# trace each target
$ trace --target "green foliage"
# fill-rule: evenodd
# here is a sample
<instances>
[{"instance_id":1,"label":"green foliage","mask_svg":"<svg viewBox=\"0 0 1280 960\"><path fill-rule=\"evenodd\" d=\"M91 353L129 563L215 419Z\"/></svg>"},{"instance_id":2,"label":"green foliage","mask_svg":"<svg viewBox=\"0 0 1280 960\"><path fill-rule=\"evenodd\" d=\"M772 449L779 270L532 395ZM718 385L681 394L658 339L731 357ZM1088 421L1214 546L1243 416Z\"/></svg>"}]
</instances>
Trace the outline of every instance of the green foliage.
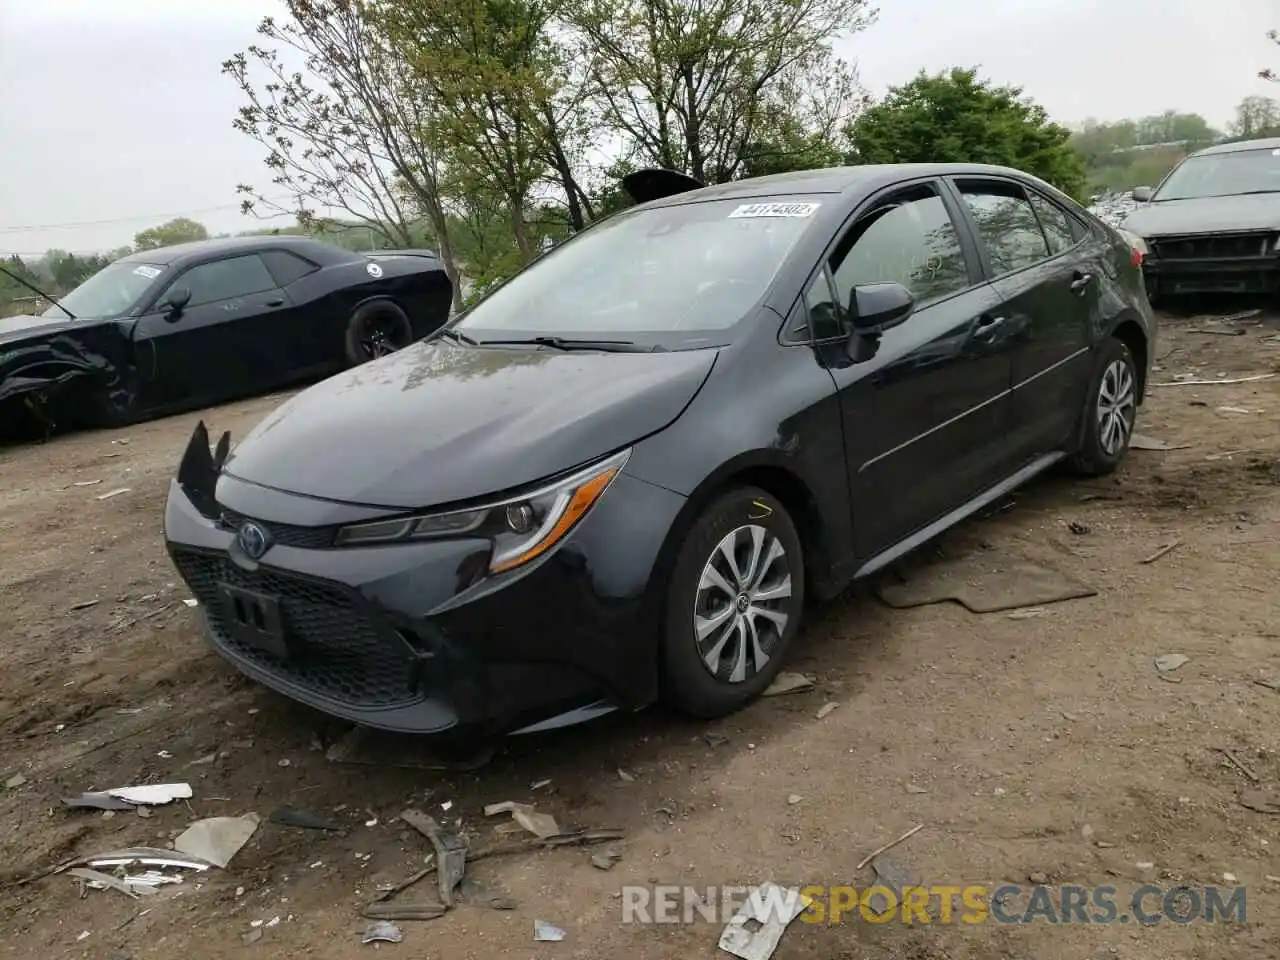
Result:
<instances>
[{"instance_id":1,"label":"green foliage","mask_svg":"<svg viewBox=\"0 0 1280 960\"><path fill-rule=\"evenodd\" d=\"M203 224L185 217L178 217L162 225L144 230L136 234L134 244L137 250L149 250L181 243L204 240L209 238L208 230Z\"/></svg>"},{"instance_id":2,"label":"green foliage","mask_svg":"<svg viewBox=\"0 0 1280 960\"><path fill-rule=\"evenodd\" d=\"M1013 167L1037 176L1074 197L1082 197L1085 190L1084 165L1080 155L1069 146L1070 130L1049 120L1043 108L1023 98L1021 88L995 86L978 79L976 70L956 69L930 76L922 73L905 85L891 89L883 101L865 110L848 129L851 163L934 162L966 162L998 164Z\"/></svg>"}]
</instances>

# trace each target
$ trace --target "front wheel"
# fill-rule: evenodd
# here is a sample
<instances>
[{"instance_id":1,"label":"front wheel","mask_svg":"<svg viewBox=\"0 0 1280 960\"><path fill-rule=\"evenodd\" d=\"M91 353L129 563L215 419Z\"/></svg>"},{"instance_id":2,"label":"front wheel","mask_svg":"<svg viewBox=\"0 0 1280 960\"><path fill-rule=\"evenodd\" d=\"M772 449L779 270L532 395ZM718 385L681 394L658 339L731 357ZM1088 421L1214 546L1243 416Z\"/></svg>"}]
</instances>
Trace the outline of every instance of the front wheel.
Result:
<instances>
[{"instance_id":1,"label":"front wheel","mask_svg":"<svg viewBox=\"0 0 1280 960\"><path fill-rule=\"evenodd\" d=\"M345 338L345 356L349 365L354 366L391 354L410 344L413 339L412 326L406 313L392 300L376 300L358 307L350 318Z\"/></svg>"},{"instance_id":2,"label":"front wheel","mask_svg":"<svg viewBox=\"0 0 1280 960\"><path fill-rule=\"evenodd\" d=\"M1101 476L1114 471L1127 452L1132 437L1137 411L1137 370L1131 351L1122 341L1112 338L1104 344L1099 354L1098 367L1090 386L1079 447L1071 461L1071 466L1079 473L1090 476Z\"/></svg>"},{"instance_id":3,"label":"front wheel","mask_svg":"<svg viewBox=\"0 0 1280 960\"><path fill-rule=\"evenodd\" d=\"M717 498L695 522L677 556L668 593L662 652L664 696L673 707L700 718L717 718L736 711L761 694L776 677L800 625L804 602L804 560L799 535L783 504L763 490L741 486Z\"/></svg>"}]
</instances>

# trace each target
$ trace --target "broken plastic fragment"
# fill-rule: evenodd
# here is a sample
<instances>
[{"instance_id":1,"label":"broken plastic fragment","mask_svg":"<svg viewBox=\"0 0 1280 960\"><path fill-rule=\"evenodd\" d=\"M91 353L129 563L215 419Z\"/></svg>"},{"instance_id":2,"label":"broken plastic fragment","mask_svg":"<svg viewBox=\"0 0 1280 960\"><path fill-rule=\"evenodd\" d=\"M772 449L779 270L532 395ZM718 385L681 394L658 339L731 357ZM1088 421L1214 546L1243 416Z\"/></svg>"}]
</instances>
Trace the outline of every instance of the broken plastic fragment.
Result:
<instances>
[{"instance_id":1,"label":"broken plastic fragment","mask_svg":"<svg viewBox=\"0 0 1280 960\"><path fill-rule=\"evenodd\" d=\"M201 859L223 869L254 833L259 823L258 814L251 813L238 817L214 817L196 821L174 840L175 850Z\"/></svg>"},{"instance_id":2,"label":"broken plastic fragment","mask_svg":"<svg viewBox=\"0 0 1280 960\"><path fill-rule=\"evenodd\" d=\"M564 930L552 924L539 920L534 920L534 940L540 942L555 942L562 941L566 935Z\"/></svg>"},{"instance_id":3,"label":"broken plastic fragment","mask_svg":"<svg viewBox=\"0 0 1280 960\"><path fill-rule=\"evenodd\" d=\"M134 805L163 805L178 799L189 799L194 795L191 786L186 783L171 783L167 784L154 784L116 788L101 792Z\"/></svg>"},{"instance_id":4,"label":"broken plastic fragment","mask_svg":"<svg viewBox=\"0 0 1280 960\"><path fill-rule=\"evenodd\" d=\"M722 932L718 945L720 949L746 960L768 960L776 949L787 926L813 902L796 888L785 889L771 882L767 882L752 890L743 904Z\"/></svg>"},{"instance_id":5,"label":"broken plastic fragment","mask_svg":"<svg viewBox=\"0 0 1280 960\"><path fill-rule=\"evenodd\" d=\"M379 920L368 923L362 936L362 943L366 944L381 941L385 942L398 943L403 940L403 931L393 922Z\"/></svg>"}]
</instances>

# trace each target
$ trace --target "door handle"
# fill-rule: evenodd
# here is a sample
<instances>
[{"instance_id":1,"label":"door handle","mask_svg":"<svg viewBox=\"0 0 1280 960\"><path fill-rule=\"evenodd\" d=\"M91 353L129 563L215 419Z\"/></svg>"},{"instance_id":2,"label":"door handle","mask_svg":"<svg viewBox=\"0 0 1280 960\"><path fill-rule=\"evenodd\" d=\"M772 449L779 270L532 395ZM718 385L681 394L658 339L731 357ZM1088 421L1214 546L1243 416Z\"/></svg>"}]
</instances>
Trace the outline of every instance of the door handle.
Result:
<instances>
[{"instance_id":1,"label":"door handle","mask_svg":"<svg viewBox=\"0 0 1280 960\"><path fill-rule=\"evenodd\" d=\"M1070 285L1070 290L1078 295L1082 295L1093 279L1093 274L1083 273L1077 271Z\"/></svg>"},{"instance_id":2,"label":"door handle","mask_svg":"<svg viewBox=\"0 0 1280 960\"><path fill-rule=\"evenodd\" d=\"M278 307L284 305L284 298L277 297L265 301L265 306L270 307Z\"/></svg>"},{"instance_id":3,"label":"door handle","mask_svg":"<svg viewBox=\"0 0 1280 960\"><path fill-rule=\"evenodd\" d=\"M975 339L986 340L991 339L995 333L1005 322L1005 318L991 315L984 315L978 318L973 330L973 336Z\"/></svg>"}]
</instances>

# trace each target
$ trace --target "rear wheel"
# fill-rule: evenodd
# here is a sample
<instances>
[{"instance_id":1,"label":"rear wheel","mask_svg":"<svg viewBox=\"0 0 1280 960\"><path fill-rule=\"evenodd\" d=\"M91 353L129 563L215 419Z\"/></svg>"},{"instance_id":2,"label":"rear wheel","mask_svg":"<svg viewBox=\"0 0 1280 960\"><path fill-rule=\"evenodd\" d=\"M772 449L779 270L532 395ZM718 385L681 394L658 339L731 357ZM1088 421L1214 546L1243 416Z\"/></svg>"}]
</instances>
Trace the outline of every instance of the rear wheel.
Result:
<instances>
[{"instance_id":1,"label":"rear wheel","mask_svg":"<svg viewBox=\"0 0 1280 960\"><path fill-rule=\"evenodd\" d=\"M378 300L364 304L353 313L348 325L345 341L345 353L348 364L354 366L395 352L409 345L413 339L412 327L406 313L392 300Z\"/></svg>"},{"instance_id":2,"label":"rear wheel","mask_svg":"<svg viewBox=\"0 0 1280 960\"><path fill-rule=\"evenodd\" d=\"M678 710L703 718L720 717L740 709L765 690L781 669L785 656L799 628L804 602L804 560L797 530L782 503L762 490L743 486L718 497L695 522L677 556L668 595L662 654L664 697Z\"/></svg>"},{"instance_id":3,"label":"rear wheel","mask_svg":"<svg viewBox=\"0 0 1280 960\"><path fill-rule=\"evenodd\" d=\"M1090 476L1099 476L1112 472L1126 455L1130 443L1137 414L1137 368L1130 349L1118 339L1111 338L1100 349L1098 366L1089 391L1079 447L1070 462L1077 472Z\"/></svg>"}]
</instances>

